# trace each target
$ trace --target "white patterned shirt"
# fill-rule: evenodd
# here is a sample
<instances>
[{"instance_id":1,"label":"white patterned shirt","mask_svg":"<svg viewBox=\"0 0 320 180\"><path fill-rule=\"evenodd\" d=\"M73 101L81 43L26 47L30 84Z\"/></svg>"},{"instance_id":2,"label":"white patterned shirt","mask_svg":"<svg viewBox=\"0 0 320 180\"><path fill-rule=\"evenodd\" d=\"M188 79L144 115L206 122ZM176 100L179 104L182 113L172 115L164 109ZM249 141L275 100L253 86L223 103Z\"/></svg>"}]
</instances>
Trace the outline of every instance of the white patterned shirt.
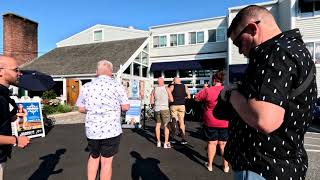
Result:
<instances>
[{"instance_id":1,"label":"white patterned shirt","mask_svg":"<svg viewBox=\"0 0 320 180\"><path fill-rule=\"evenodd\" d=\"M118 82L110 77L102 75L91 81L85 84L81 87L79 96L76 103L77 107L84 107L87 111L85 123L86 134L87 138L92 139L103 139L115 137L122 133L121 122L121 105L125 104L129 104L128 98L122 85Z\"/></svg>"}]
</instances>

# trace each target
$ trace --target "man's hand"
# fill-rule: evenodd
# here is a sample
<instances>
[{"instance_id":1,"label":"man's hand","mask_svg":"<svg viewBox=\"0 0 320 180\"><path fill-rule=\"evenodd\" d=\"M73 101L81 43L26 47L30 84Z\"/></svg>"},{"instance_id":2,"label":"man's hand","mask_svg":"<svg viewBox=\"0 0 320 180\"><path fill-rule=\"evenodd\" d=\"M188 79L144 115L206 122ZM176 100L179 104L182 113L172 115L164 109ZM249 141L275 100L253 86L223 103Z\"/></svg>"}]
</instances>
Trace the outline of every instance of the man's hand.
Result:
<instances>
[{"instance_id":1,"label":"man's hand","mask_svg":"<svg viewBox=\"0 0 320 180\"><path fill-rule=\"evenodd\" d=\"M30 138L26 136L18 136L17 139L17 146L21 148L23 148L27 146L30 142Z\"/></svg>"},{"instance_id":2,"label":"man's hand","mask_svg":"<svg viewBox=\"0 0 320 180\"><path fill-rule=\"evenodd\" d=\"M232 91L238 89L238 84L229 84L228 86L224 86L224 89L221 90L220 95L222 100L226 102L229 102L231 94Z\"/></svg>"}]
</instances>

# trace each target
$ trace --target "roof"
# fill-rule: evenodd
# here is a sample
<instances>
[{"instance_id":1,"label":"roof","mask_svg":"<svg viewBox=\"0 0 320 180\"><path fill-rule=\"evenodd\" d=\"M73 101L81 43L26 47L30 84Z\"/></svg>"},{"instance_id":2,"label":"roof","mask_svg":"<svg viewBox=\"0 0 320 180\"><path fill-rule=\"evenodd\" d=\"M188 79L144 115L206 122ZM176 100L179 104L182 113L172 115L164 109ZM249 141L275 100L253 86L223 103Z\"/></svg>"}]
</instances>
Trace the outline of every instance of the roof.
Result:
<instances>
[{"instance_id":1,"label":"roof","mask_svg":"<svg viewBox=\"0 0 320 180\"><path fill-rule=\"evenodd\" d=\"M95 43L89 44L62 47L56 48L40 57L25 65L20 69L27 70L36 70L47 74L54 75L72 75L91 74L95 74L97 62L103 59L106 59L113 63L113 72L117 72L119 70L120 66L124 64L143 43L147 38L139 38L135 39L131 39L116 41Z\"/></svg>"}]
</instances>

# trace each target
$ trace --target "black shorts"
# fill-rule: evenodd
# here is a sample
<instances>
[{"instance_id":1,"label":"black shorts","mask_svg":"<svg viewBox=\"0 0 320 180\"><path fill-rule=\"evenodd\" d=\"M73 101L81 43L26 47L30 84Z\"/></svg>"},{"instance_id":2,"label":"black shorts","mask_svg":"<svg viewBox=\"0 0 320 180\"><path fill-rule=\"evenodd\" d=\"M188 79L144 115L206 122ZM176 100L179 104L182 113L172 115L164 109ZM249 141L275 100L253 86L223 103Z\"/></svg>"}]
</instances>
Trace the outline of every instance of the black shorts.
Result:
<instances>
[{"instance_id":1,"label":"black shorts","mask_svg":"<svg viewBox=\"0 0 320 180\"><path fill-rule=\"evenodd\" d=\"M215 140L222 141L227 141L229 137L228 130L228 128L216 128L205 126L203 126L203 134L206 141L217 141Z\"/></svg>"},{"instance_id":2,"label":"black shorts","mask_svg":"<svg viewBox=\"0 0 320 180\"><path fill-rule=\"evenodd\" d=\"M120 142L121 135L115 137L104 139L87 139L88 141L88 147L90 154L93 158L98 158L99 156L106 157L106 158L114 156L118 151Z\"/></svg>"}]
</instances>

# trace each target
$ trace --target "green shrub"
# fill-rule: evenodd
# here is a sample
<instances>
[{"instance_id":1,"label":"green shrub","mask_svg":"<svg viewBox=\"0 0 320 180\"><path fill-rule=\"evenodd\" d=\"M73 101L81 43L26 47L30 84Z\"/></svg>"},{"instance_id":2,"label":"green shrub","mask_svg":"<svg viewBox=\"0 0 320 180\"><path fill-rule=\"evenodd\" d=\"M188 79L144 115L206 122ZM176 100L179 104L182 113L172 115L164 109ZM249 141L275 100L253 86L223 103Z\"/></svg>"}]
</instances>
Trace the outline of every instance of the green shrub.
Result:
<instances>
[{"instance_id":1,"label":"green shrub","mask_svg":"<svg viewBox=\"0 0 320 180\"><path fill-rule=\"evenodd\" d=\"M68 105L62 105L60 104L56 106L50 105L43 105L43 113L47 114L47 115L51 114L64 113L72 111L72 107Z\"/></svg>"},{"instance_id":2,"label":"green shrub","mask_svg":"<svg viewBox=\"0 0 320 180\"><path fill-rule=\"evenodd\" d=\"M53 89L52 90L46 91L45 91L41 97L43 99L56 99L57 95Z\"/></svg>"}]
</instances>

